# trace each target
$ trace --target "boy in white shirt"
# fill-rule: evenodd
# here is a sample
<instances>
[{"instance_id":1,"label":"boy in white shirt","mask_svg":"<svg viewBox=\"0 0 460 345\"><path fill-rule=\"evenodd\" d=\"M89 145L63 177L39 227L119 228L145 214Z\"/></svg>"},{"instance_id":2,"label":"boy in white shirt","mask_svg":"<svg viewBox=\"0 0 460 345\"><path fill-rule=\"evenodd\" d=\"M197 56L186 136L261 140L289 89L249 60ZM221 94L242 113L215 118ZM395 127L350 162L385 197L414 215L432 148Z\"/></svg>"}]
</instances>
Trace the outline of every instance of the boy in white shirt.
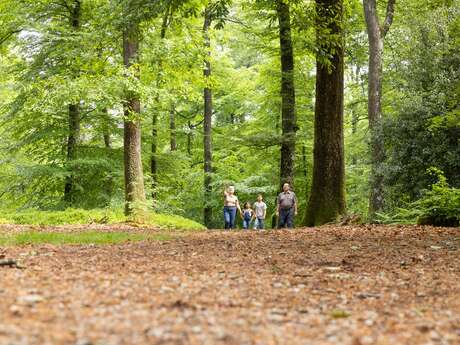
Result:
<instances>
[{"instance_id":1,"label":"boy in white shirt","mask_svg":"<svg viewBox=\"0 0 460 345\"><path fill-rule=\"evenodd\" d=\"M257 200L253 205L255 220L254 225L254 229L264 229L264 222L266 215L267 205L263 201L263 197L260 193L257 198Z\"/></svg>"}]
</instances>

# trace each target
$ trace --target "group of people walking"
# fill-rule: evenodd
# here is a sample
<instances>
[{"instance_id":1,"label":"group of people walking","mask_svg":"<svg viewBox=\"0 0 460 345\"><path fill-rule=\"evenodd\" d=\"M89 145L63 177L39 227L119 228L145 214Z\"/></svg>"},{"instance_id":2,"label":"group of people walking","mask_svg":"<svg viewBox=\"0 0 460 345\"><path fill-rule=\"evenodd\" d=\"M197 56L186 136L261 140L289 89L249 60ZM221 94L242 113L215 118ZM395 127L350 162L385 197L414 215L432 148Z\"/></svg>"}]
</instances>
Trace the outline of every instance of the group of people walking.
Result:
<instances>
[{"instance_id":1,"label":"group of people walking","mask_svg":"<svg viewBox=\"0 0 460 345\"><path fill-rule=\"evenodd\" d=\"M267 210L267 206L263 199L263 195L259 194L256 201L252 206L249 202L245 202L242 210L238 198L235 194L235 190L234 186L229 186L224 191L224 207L223 211L224 217L225 229L231 229L235 228L236 218L238 211L243 221L243 229L250 229L252 224L254 229L264 229ZM294 218L297 214L297 199L295 194L288 183L283 184L283 190L278 196L276 202L276 216L278 220L277 224L278 228L294 228Z\"/></svg>"}]
</instances>

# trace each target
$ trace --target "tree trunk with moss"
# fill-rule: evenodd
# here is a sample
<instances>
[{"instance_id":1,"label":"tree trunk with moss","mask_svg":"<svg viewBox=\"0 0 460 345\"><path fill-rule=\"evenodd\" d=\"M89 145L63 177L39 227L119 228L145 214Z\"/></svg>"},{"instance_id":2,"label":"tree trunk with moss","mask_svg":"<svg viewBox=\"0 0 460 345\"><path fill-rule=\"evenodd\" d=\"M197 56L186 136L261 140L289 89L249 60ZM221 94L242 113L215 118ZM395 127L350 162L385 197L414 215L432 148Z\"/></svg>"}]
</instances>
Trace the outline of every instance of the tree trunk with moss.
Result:
<instances>
[{"instance_id":1,"label":"tree trunk with moss","mask_svg":"<svg viewBox=\"0 0 460 345\"><path fill-rule=\"evenodd\" d=\"M124 173L125 195L125 215L134 215L145 207L145 201L144 181L141 154L141 136L140 113L140 104L139 95L133 91L129 91L126 96L124 107L124 113L125 117L124 124ZM123 32L123 53L124 63L126 68L133 68L133 64L136 64L138 58L139 38L138 25L131 25ZM139 72L135 71L137 79L139 76Z\"/></svg>"},{"instance_id":2,"label":"tree trunk with moss","mask_svg":"<svg viewBox=\"0 0 460 345\"><path fill-rule=\"evenodd\" d=\"M304 221L307 226L316 226L335 221L340 216L345 213L344 170L344 145L343 122L344 72L343 21L343 0L316 0L317 26L317 41L319 51L317 56L316 95L315 112L313 177L312 186ZM330 57L328 61L324 61L325 57Z\"/></svg>"}]
</instances>

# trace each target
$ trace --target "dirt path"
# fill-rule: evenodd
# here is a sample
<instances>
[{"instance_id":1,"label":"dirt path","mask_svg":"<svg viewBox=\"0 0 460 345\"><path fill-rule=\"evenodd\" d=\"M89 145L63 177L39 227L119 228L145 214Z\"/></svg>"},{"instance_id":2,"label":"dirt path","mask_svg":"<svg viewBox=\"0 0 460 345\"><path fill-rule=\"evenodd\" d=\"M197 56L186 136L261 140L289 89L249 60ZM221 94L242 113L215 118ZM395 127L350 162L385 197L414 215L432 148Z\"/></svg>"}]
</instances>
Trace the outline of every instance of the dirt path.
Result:
<instances>
[{"instance_id":1,"label":"dirt path","mask_svg":"<svg viewBox=\"0 0 460 345\"><path fill-rule=\"evenodd\" d=\"M441 229L425 227L324 227L316 230L274 231L261 233L219 232L200 233L166 242L144 242L110 246L52 246L48 245L0 248L0 255L22 259L25 269L0 267L0 344L76 344L80 345L145 344L363 344L460 344L460 229Z\"/></svg>"}]
</instances>

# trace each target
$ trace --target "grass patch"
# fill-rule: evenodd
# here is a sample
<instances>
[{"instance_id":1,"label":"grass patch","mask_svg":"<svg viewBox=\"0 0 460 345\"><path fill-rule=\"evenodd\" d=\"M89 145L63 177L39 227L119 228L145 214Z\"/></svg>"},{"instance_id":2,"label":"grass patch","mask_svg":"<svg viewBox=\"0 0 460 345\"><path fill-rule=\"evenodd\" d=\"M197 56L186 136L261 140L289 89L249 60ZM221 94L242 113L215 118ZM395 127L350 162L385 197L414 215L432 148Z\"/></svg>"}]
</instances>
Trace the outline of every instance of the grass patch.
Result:
<instances>
[{"instance_id":1,"label":"grass patch","mask_svg":"<svg viewBox=\"0 0 460 345\"><path fill-rule=\"evenodd\" d=\"M57 245L70 244L116 244L128 242L133 242L150 240L161 241L168 240L172 238L169 234L145 234L122 232L99 232L95 231L67 233L45 232L28 231L23 233L8 235L0 235L0 245L16 245L39 244L53 244Z\"/></svg>"},{"instance_id":2,"label":"grass patch","mask_svg":"<svg viewBox=\"0 0 460 345\"><path fill-rule=\"evenodd\" d=\"M14 224L37 225L49 226L79 224L113 224L129 222L134 223L131 219L125 217L122 210L104 209L95 209L91 210L75 209L70 208L62 211L47 211L29 210L18 212L2 212L0 215L0 224ZM204 226L192 220L180 216L163 214L158 214L151 212L146 212L141 221L136 220L136 224L151 226L164 229L205 230Z\"/></svg>"}]
</instances>

